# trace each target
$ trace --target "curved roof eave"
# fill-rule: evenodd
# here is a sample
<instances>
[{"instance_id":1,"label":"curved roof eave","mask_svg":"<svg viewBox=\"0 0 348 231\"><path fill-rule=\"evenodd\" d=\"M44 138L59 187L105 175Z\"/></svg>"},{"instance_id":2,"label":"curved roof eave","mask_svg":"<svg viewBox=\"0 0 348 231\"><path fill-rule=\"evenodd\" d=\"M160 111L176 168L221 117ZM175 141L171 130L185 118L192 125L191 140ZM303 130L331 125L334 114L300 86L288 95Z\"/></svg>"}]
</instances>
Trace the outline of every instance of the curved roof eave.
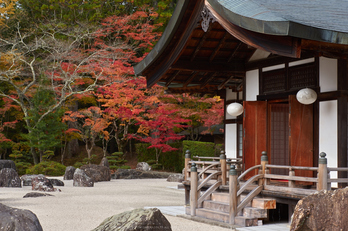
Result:
<instances>
[{"instance_id":1,"label":"curved roof eave","mask_svg":"<svg viewBox=\"0 0 348 231\"><path fill-rule=\"evenodd\" d=\"M348 33L344 32L310 26L303 23L293 21L281 16L273 11L250 0L206 0L216 12L235 25L248 30L260 33L281 36L289 36L311 40L348 45Z\"/></svg>"},{"instance_id":2,"label":"curved roof eave","mask_svg":"<svg viewBox=\"0 0 348 231\"><path fill-rule=\"evenodd\" d=\"M137 64L134 68L135 75L139 75L158 58L160 54L162 54L167 46L170 42L171 38L173 38L182 18L185 12L185 9L188 4L189 1L181 0L179 0L176 5L176 7L174 12L160 39L158 41L155 46L151 51L142 61Z\"/></svg>"}]
</instances>

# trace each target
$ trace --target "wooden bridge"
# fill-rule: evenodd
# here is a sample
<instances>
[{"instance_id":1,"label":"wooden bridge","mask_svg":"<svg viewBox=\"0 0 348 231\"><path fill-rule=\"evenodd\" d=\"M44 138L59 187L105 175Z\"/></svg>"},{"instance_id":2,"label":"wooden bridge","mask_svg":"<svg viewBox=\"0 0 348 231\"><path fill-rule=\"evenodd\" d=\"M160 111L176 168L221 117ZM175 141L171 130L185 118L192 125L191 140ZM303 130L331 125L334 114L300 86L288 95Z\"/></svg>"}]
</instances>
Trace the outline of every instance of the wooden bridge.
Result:
<instances>
[{"instance_id":1,"label":"wooden bridge","mask_svg":"<svg viewBox=\"0 0 348 231\"><path fill-rule=\"evenodd\" d=\"M185 157L185 167L184 171L185 179L183 183L185 187L185 194L186 214L227 223L234 225L245 226L254 226L260 224L267 216L269 209L276 209L276 202L289 204L289 218L292 215L294 206L296 205L297 201L306 196L321 190L331 190L331 183L348 183L348 178L342 178L334 179L330 178L330 172L339 171L348 171L348 168L337 168L327 167L326 153L320 153L319 163L319 167L288 166L274 165L268 164L267 152L262 152L261 163L242 172L243 167L241 158L235 158L227 159L223 151L219 157L202 157L196 156L191 159L190 151L187 151ZM313 172L313 177L296 176L294 171L309 171ZM287 175L271 174L272 169L286 169L290 173Z\"/></svg>"}]
</instances>

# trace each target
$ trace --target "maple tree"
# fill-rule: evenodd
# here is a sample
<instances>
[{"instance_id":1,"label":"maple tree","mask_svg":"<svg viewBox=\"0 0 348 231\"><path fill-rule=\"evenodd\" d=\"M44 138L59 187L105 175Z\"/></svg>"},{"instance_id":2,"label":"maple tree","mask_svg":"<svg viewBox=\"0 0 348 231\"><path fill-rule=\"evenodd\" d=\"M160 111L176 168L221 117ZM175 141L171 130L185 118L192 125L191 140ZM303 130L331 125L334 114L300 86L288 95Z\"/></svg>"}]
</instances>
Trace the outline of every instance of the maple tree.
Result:
<instances>
[{"instance_id":1,"label":"maple tree","mask_svg":"<svg viewBox=\"0 0 348 231\"><path fill-rule=\"evenodd\" d=\"M149 110L147 116L147 120L140 121L138 124L139 126L137 133L132 134L129 136L143 142L152 144L147 148L154 148L156 151L156 164L158 164L159 157L162 152L165 152L177 150L177 149L170 146L169 143L173 141L183 139L181 138L185 137L177 133L187 126L184 124L188 122L188 120L182 118L176 113L179 111L172 109L168 109L167 105L160 105L153 109Z\"/></svg>"},{"instance_id":2,"label":"maple tree","mask_svg":"<svg viewBox=\"0 0 348 231\"><path fill-rule=\"evenodd\" d=\"M99 107L92 106L87 109L84 109L76 112L70 111L65 112L65 117L64 115L63 121L67 122L68 121L75 122L76 128L70 131L77 133L77 137L84 142L88 157L90 160L92 156L92 151L95 145L95 142L99 139L101 135L107 138L109 134L106 128L110 125L106 120L102 118L102 113Z\"/></svg>"},{"instance_id":3,"label":"maple tree","mask_svg":"<svg viewBox=\"0 0 348 231\"><path fill-rule=\"evenodd\" d=\"M128 134L129 134L130 127L144 120L147 116L148 110L154 107L159 101L158 96L164 93L164 89L158 86L154 86L153 88L146 88L146 82L145 78L130 78L123 81L116 82L99 90L98 97L98 101L102 103L103 111L103 117L108 121L110 121L112 129L114 133L114 137L118 146L119 151L125 152L125 148L129 140Z\"/></svg>"},{"instance_id":4,"label":"maple tree","mask_svg":"<svg viewBox=\"0 0 348 231\"><path fill-rule=\"evenodd\" d=\"M71 97L93 91L98 87L109 84L115 81L120 81L133 73L132 63L137 62L145 55L145 49L153 44L160 34L156 32L152 32L157 26L151 23L152 13L137 12L125 17L113 16L104 20L99 28L88 27L72 28L61 27L57 24L48 24L33 31L23 31L17 26L17 36L8 38L0 38L0 53L1 57L0 70L0 84L7 85L6 89L0 88L0 96L10 99L19 105L24 115L24 119L29 135L44 118L57 110ZM40 85L52 92L53 103L46 107L46 111L42 111L39 117L30 120L29 111L34 109L33 96ZM38 163L39 161L35 146L31 144L34 163Z\"/></svg>"},{"instance_id":5,"label":"maple tree","mask_svg":"<svg viewBox=\"0 0 348 231\"><path fill-rule=\"evenodd\" d=\"M0 26L3 26L4 24L5 18L6 20L9 16L14 14L15 10L15 5L17 1L18 0L0 0Z\"/></svg>"},{"instance_id":6,"label":"maple tree","mask_svg":"<svg viewBox=\"0 0 348 231\"><path fill-rule=\"evenodd\" d=\"M170 107L177 110L181 117L188 120L187 125L188 125L187 129L189 132L191 140L197 140L199 136L199 127L207 127L201 134L205 134L213 131L213 125L215 125L223 123L224 115L224 106L223 101L218 97L212 97L208 95L203 96L191 94L183 93L185 94L177 94L173 95L169 94L164 95L161 100L172 106Z\"/></svg>"}]
</instances>

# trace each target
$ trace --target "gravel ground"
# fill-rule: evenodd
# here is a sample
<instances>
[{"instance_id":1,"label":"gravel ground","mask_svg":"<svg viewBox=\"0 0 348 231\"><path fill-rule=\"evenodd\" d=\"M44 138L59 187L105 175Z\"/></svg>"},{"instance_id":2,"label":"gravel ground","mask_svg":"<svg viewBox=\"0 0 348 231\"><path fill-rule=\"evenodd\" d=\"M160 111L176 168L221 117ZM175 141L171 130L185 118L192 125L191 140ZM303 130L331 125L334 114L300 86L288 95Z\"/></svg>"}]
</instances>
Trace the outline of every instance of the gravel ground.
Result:
<instances>
[{"instance_id":1,"label":"gravel ground","mask_svg":"<svg viewBox=\"0 0 348 231\"><path fill-rule=\"evenodd\" d=\"M52 192L53 197L22 198L26 193L32 192L31 187L27 186L20 188L0 188L0 203L4 204L8 206L23 209L28 209L36 214L42 226L44 231L86 231L94 229L105 219L116 214L138 208L162 206L184 206L184 190L180 190L175 187L179 184L172 182L168 182L164 179L113 180L109 182L101 182L95 183L94 187L72 187L72 181L63 181L63 177L54 177L61 180L65 183L65 187L55 187L61 189L61 192ZM209 225L170 215L165 215L171 224L173 231L185 231L189 230L212 231L224 231L229 230L226 228Z\"/></svg>"}]
</instances>

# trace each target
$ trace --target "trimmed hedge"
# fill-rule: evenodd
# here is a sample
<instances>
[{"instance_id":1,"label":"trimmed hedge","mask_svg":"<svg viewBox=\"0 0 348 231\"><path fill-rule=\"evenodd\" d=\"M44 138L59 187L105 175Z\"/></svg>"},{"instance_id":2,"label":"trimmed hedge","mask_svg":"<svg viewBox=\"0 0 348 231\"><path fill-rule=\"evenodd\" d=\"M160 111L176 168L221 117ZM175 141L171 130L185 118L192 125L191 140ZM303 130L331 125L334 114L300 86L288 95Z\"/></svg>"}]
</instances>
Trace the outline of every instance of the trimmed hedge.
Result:
<instances>
[{"instance_id":1,"label":"trimmed hedge","mask_svg":"<svg viewBox=\"0 0 348 231\"><path fill-rule=\"evenodd\" d=\"M153 170L163 170L175 172L181 172L184 167L184 162L185 154L186 150L190 150L192 156L219 156L222 148L222 144L216 144L209 142L189 141L185 140L185 141L176 142L169 145L175 148L179 149L176 151L161 153L159 159L158 165L155 164L156 155L154 148L148 149L151 144L143 143L139 143L135 145L136 149L137 156L138 162L146 162L150 164Z\"/></svg>"},{"instance_id":2,"label":"trimmed hedge","mask_svg":"<svg viewBox=\"0 0 348 231\"><path fill-rule=\"evenodd\" d=\"M153 170L164 170L174 172L181 172L183 164L181 163L182 161L181 154L182 156L182 143L180 142L177 142L170 144L170 146L179 149L175 151L161 153L159 157L159 161L158 165L151 163L155 163L156 157L156 152L154 148L149 149L147 148L151 145L150 144L144 143L139 143L135 145L136 149L137 156L138 162L146 162L150 164Z\"/></svg>"}]
</instances>

